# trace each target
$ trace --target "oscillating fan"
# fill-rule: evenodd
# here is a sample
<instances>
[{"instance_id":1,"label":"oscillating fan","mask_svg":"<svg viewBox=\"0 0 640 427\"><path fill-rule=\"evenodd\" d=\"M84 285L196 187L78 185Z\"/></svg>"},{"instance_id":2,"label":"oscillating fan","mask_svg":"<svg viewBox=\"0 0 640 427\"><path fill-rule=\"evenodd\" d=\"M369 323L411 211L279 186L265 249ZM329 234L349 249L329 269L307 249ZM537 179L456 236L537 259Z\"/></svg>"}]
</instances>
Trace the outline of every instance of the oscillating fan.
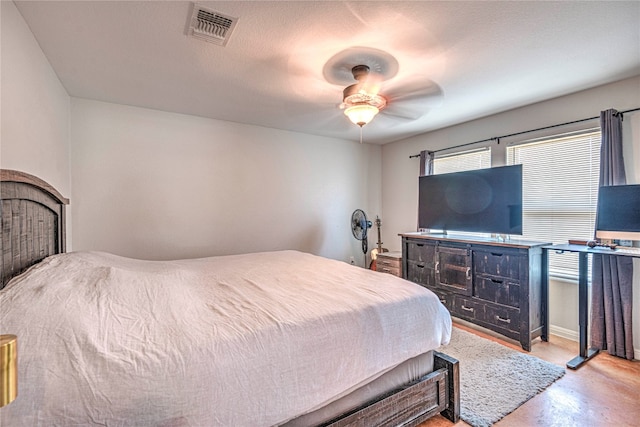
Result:
<instances>
[{"instance_id":1,"label":"oscillating fan","mask_svg":"<svg viewBox=\"0 0 640 427\"><path fill-rule=\"evenodd\" d=\"M360 209L356 209L353 213L351 219L351 227L353 235L356 239L360 240L362 244L362 250L364 254L365 258L365 266L366 264L366 255L368 251L368 241L367 237L368 229L372 227L372 222L368 220L364 211Z\"/></svg>"}]
</instances>

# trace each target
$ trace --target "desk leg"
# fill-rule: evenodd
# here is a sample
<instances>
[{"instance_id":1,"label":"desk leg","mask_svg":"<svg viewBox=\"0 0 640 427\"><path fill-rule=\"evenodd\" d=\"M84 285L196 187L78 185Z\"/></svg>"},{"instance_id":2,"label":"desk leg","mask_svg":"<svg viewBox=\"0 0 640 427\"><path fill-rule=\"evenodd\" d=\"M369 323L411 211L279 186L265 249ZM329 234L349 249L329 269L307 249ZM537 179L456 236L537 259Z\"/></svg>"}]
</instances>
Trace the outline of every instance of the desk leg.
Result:
<instances>
[{"instance_id":1,"label":"desk leg","mask_svg":"<svg viewBox=\"0 0 640 427\"><path fill-rule=\"evenodd\" d=\"M588 349L588 254L584 252L579 252L579 281L578 285L579 299L579 341L580 348L579 356L577 356L567 363L567 367L571 369L576 369L599 352L597 349Z\"/></svg>"},{"instance_id":2,"label":"desk leg","mask_svg":"<svg viewBox=\"0 0 640 427\"><path fill-rule=\"evenodd\" d=\"M542 263L541 270L542 268L541 297L542 328L541 335L541 340L547 342L549 337L549 279L548 250L543 248L542 251Z\"/></svg>"}]
</instances>

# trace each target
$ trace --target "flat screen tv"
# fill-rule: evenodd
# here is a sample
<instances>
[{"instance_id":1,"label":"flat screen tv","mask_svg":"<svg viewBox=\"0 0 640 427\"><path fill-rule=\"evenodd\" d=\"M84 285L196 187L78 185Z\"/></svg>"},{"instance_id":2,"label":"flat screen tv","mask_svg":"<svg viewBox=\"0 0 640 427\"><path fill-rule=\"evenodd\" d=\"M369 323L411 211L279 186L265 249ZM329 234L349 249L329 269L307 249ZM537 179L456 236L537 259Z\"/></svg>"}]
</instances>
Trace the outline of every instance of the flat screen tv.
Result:
<instances>
[{"instance_id":1,"label":"flat screen tv","mask_svg":"<svg viewBox=\"0 0 640 427\"><path fill-rule=\"evenodd\" d=\"M640 185L621 185L617 186L604 186L599 188L596 221L596 237L600 239L640 240Z\"/></svg>"},{"instance_id":2,"label":"flat screen tv","mask_svg":"<svg viewBox=\"0 0 640 427\"><path fill-rule=\"evenodd\" d=\"M522 235L522 165L514 165L451 173L423 176L419 178L419 200L418 227L424 229L441 230L445 232L451 231Z\"/></svg>"}]
</instances>

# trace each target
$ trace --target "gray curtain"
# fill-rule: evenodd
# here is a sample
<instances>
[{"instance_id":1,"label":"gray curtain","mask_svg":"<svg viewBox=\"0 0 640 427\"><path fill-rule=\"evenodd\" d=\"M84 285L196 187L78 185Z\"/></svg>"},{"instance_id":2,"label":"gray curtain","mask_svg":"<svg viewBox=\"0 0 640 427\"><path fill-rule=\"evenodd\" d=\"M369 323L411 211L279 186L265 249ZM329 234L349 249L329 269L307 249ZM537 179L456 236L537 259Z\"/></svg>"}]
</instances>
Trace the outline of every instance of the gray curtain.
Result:
<instances>
[{"instance_id":1,"label":"gray curtain","mask_svg":"<svg viewBox=\"0 0 640 427\"><path fill-rule=\"evenodd\" d=\"M434 171L434 165L435 153L430 151L424 150L420 152L420 176L432 175Z\"/></svg>"},{"instance_id":2,"label":"gray curtain","mask_svg":"<svg viewBox=\"0 0 640 427\"><path fill-rule=\"evenodd\" d=\"M432 175L434 171L434 165L435 153L430 151L424 150L420 152L420 169L419 176ZM420 226L417 226L416 230L420 230ZM419 215L419 213L416 214Z\"/></svg>"},{"instance_id":3,"label":"gray curtain","mask_svg":"<svg viewBox=\"0 0 640 427\"><path fill-rule=\"evenodd\" d=\"M610 354L633 360L634 354L632 327L632 291L633 265L631 257L604 255L592 255L592 303L591 326L591 347L603 350L607 350ZM601 112L600 119L602 136L600 177L599 186L626 184L625 172L622 149L622 115L613 109Z\"/></svg>"}]
</instances>

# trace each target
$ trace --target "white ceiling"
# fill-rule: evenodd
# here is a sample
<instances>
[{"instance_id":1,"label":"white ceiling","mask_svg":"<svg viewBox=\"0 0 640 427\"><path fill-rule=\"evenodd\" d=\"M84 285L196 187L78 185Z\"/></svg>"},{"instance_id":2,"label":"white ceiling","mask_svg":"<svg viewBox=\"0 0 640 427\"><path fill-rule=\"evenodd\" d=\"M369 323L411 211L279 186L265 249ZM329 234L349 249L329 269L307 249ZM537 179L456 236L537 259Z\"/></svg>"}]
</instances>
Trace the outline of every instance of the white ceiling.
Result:
<instances>
[{"instance_id":1,"label":"white ceiling","mask_svg":"<svg viewBox=\"0 0 640 427\"><path fill-rule=\"evenodd\" d=\"M385 81L380 94L390 96L389 107L363 129L364 142L381 144L640 74L640 2L560 1L443 1L219 1L198 2L204 6L239 19L226 46L219 46L186 36L193 3L184 1L15 1L19 9L70 96L79 97L345 139L359 140L359 128L349 122L338 107L345 84L330 84L323 76L323 68L330 58L352 47L380 49L398 60L398 75ZM392 95L416 93L424 96L395 99ZM387 113L413 116L401 118Z\"/></svg>"}]
</instances>

